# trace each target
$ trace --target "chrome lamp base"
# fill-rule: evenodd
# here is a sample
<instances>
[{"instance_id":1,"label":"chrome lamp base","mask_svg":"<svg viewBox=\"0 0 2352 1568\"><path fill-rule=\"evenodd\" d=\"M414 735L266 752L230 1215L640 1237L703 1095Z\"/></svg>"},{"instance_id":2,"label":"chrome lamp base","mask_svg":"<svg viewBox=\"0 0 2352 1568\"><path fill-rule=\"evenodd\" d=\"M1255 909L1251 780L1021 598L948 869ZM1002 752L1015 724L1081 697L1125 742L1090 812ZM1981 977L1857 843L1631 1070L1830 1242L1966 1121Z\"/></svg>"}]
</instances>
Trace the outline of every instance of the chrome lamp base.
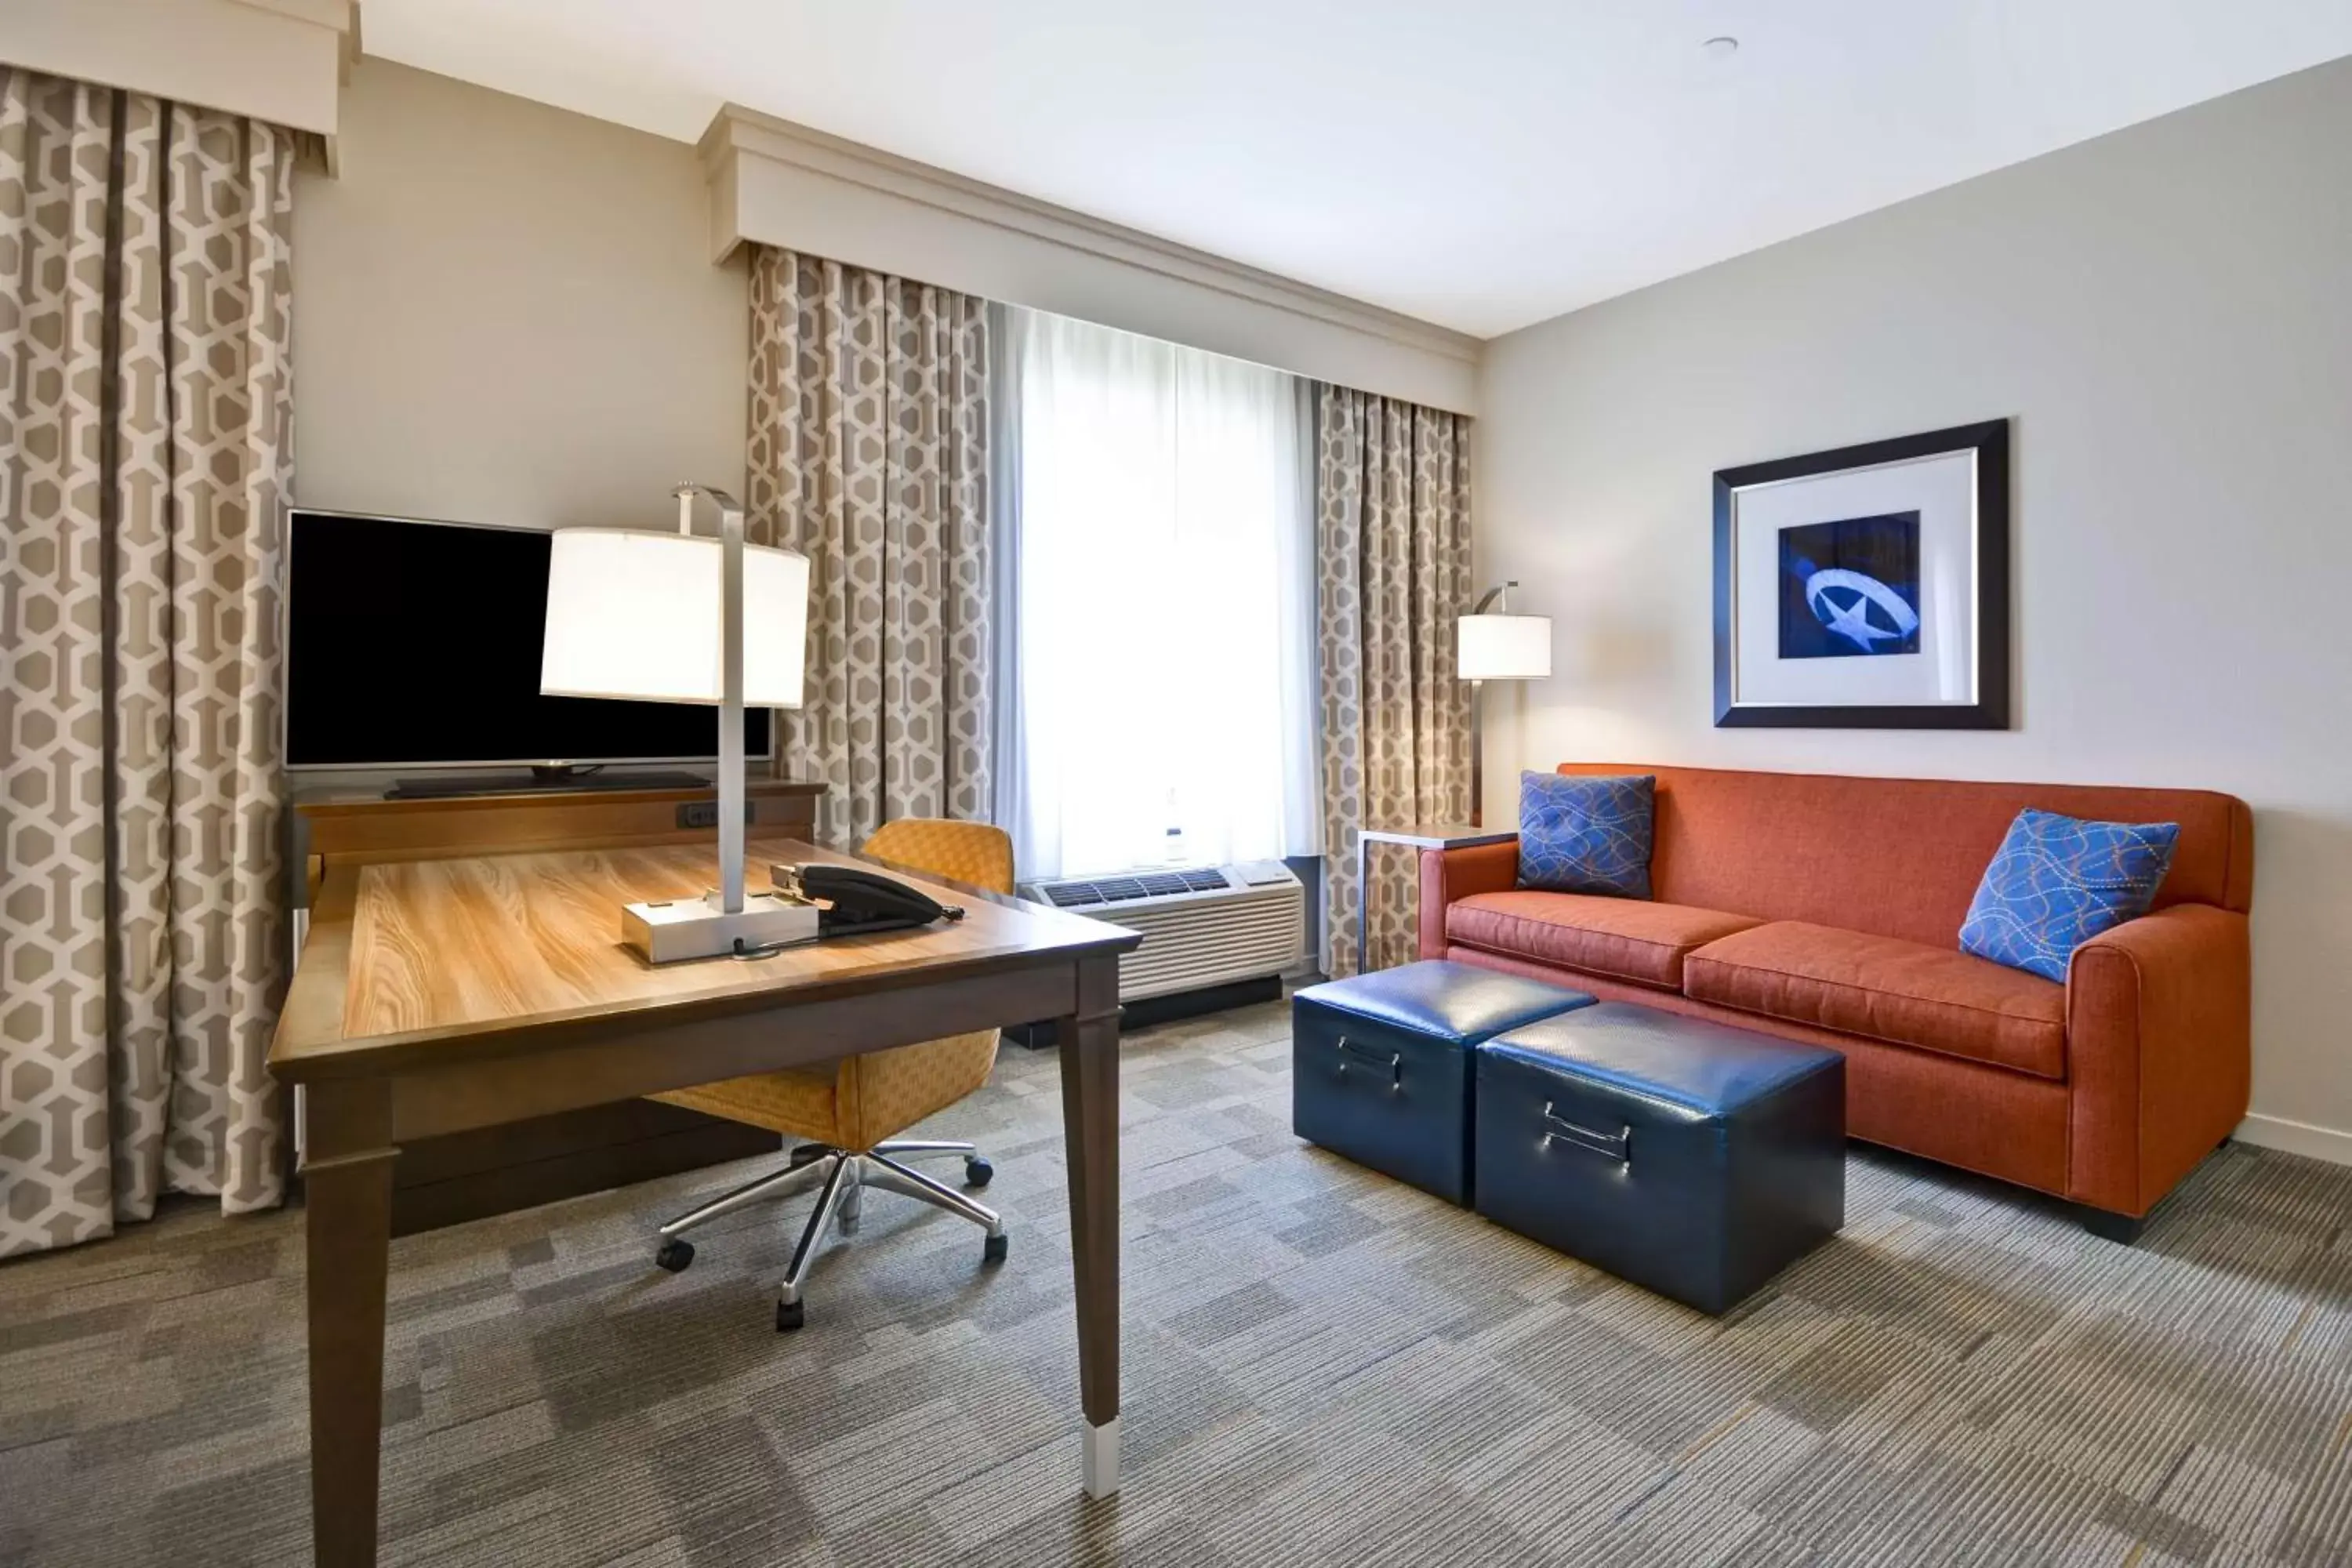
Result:
<instances>
[{"instance_id":1,"label":"chrome lamp base","mask_svg":"<svg viewBox=\"0 0 2352 1568\"><path fill-rule=\"evenodd\" d=\"M656 964L759 951L813 939L818 935L819 912L816 904L775 893L746 895L740 911L725 912L716 897L627 904L622 910L623 941Z\"/></svg>"}]
</instances>

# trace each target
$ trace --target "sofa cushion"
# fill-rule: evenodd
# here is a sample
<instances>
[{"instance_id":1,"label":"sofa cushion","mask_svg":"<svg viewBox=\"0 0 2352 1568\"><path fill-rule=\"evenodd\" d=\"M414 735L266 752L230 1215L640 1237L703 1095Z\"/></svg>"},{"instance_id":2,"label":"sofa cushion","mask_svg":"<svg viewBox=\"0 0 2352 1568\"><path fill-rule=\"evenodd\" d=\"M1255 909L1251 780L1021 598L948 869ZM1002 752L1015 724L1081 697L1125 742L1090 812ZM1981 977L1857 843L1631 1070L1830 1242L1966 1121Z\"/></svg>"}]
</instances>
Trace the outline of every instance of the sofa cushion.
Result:
<instances>
[{"instance_id":1,"label":"sofa cushion","mask_svg":"<svg viewBox=\"0 0 2352 1568\"><path fill-rule=\"evenodd\" d=\"M1726 936L1689 954L1684 964L1684 989L1692 998L1887 1042L1923 1048L2053 1079L2065 1072L2065 989L2060 984L1952 950L1804 922L1779 921Z\"/></svg>"},{"instance_id":2,"label":"sofa cushion","mask_svg":"<svg viewBox=\"0 0 2352 1568\"><path fill-rule=\"evenodd\" d=\"M1493 952L1674 991L1683 988L1685 955L1710 942L1760 923L1750 918L1689 907L1592 895L1518 890L1475 895L1454 902L1445 910L1448 941Z\"/></svg>"},{"instance_id":3,"label":"sofa cushion","mask_svg":"<svg viewBox=\"0 0 2352 1568\"><path fill-rule=\"evenodd\" d=\"M1654 780L1653 776L1597 777L1528 772L1522 774L1517 884L1526 889L1648 900L1652 891L1648 868L1652 847Z\"/></svg>"},{"instance_id":4,"label":"sofa cushion","mask_svg":"<svg viewBox=\"0 0 2352 1568\"><path fill-rule=\"evenodd\" d=\"M2137 824L2089 821L2030 808L2021 811L1986 870L1958 937L1961 951L2063 983L2074 951L2087 941L2147 913L2171 862L2179 833L2178 824Z\"/></svg>"}]
</instances>

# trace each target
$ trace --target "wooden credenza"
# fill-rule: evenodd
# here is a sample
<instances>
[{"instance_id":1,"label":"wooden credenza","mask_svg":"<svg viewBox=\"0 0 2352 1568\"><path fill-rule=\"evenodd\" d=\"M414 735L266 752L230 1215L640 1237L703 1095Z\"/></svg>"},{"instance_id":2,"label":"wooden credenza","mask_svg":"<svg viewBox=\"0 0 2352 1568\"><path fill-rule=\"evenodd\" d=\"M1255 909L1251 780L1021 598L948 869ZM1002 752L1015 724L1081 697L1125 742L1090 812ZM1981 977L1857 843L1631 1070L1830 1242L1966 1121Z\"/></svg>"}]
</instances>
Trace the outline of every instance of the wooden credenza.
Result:
<instances>
[{"instance_id":1,"label":"wooden credenza","mask_svg":"<svg viewBox=\"0 0 2352 1568\"><path fill-rule=\"evenodd\" d=\"M773 1133L651 1100L627 1100L484 1130L426 1139L403 1148L394 1187L393 1234L412 1233L777 1150ZM715 793L708 789L599 790L387 800L377 789L329 787L297 792L292 864L298 868L297 908L306 910L329 865L451 858L509 852L584 849L715 841ZM747 786L752 837L810 838L821 784L755 778Z\"/></svg>"}]
</instances>

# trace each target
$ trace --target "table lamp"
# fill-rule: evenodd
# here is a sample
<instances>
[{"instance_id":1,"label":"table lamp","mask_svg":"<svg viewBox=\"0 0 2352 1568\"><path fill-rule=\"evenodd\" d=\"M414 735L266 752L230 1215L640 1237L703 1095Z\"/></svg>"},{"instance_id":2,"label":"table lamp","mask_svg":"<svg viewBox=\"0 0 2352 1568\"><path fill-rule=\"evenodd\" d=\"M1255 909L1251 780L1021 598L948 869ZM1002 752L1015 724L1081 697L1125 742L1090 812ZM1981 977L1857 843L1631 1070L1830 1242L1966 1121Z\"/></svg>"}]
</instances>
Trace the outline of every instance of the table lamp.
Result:
<instances>
[{"instance_id":1,"label":"table lamp","mask_svg":"<svg viewBox=\"0 0 2352 1568\"><path fill-rule=\"evenodd\" d=\"M814 904L774 892L745 895L745 773L743 715L746 705L796 709L802 706L810 563L797 552L745 543L743 508L731 495L688 483L676 489L678 510L676 533L593 528L562 529L552 533L541 689L544 695L679 702L719 706L718 812L719 885L704 898L627 904L622 910L623 939L654 963L730 954L743 956L816 936L818 910ZM696 498L709 498L719 513L717 538L694 535Z\"/></svg>"},{"instance_id":2,"label":"table lamp","mask_svg":"<svg viewBox=\"0 0 2352 1568\"><path fill-rule=\"evenodd\" d=\"M1550 617L1507 614L1507 592L1520 585L1514 580L1486 591L1469 614L1457 619L1457 677L1472 682L1472 738L1471 825L1483 826L1483 684L1487 680L1546 679L1552 673L1552 632Z\"/></svg>"}]
</instances>

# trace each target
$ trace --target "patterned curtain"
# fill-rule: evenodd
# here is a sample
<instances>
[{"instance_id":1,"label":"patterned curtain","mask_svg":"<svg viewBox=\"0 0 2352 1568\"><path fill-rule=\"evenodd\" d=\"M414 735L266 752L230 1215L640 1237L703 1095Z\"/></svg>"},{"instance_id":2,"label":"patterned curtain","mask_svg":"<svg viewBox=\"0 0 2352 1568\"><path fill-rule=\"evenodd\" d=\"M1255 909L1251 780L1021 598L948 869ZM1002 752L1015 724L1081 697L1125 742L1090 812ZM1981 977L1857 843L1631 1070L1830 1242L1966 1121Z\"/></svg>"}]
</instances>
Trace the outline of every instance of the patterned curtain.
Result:
<instances>
[{"instance_id":1,"label":"patterned curtain","mask_svg":"<svg viewBox=\"0 0 2352 1568\"><path fill-rule=\"evenodd\" d=\"M1360 970L1355 859L1357 827L1463 821L1468 814L1469 692L1454 674L1455 620L1470 607L1469 421L1462 416L1326 384L1319 395L1317 489L1325 834L1321 966L1335 978ZM1412 957L1418 862L1410 848L1375 844L1370 863L1371 928L1364 967L1381 968Z\"/></svg>"},{"instance_id":2,"label":"patterned curtain","mask_svg":"<svg viewBox=\"0 0 2352 1568\"><path fill-rule=\"evenodd\" d=\"M289 225L294 134L225 115L16 70L0 70L0 1257L81 1241L150 1214L162 1190L219 1195L227 1213L274 1205L283 1194L278 1101L264 1064L282 980L278 611L283 498L289 488Z\"/></svg>"},{"instance_id":3,"label":"patterned curtain","mask_svg":"<svg viewBox=\"0 0 2352 1568\"><path fill-rule=\"evenodd\" d=\"M989 337L986 305L980 299L779 249L759 247L753 258L748 514L753 539L801 550L813 565L806 706L781 716L779 758L790 776L827 784L816 822L821 842L851 848L885 822L912 816L986 820L990 814Z\"/></svg>"}]
</instances>

